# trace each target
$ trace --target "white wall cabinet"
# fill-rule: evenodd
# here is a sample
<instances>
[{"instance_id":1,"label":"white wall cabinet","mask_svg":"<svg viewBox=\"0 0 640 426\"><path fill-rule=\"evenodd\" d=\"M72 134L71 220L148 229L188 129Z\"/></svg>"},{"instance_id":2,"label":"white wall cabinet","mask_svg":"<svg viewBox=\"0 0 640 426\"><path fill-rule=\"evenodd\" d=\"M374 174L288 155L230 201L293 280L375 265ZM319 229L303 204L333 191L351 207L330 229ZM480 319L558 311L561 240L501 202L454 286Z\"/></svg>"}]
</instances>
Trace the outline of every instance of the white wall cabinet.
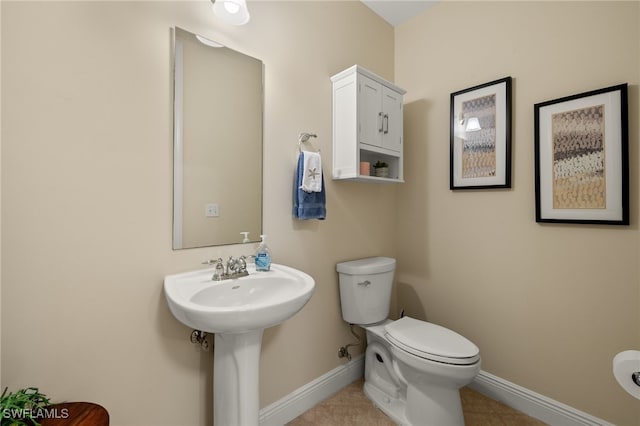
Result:
<instances>
[{"instance_id":1,"label":"white wall cabinet","mask_svg":"<svg viewBox=\"0 0 640 426\"><path fill-rule=\"evenodd\" d=\"M331 77L333 85L333 179L345 179L372 182L403 182L403 96L406 91L357 65L355 65ZM375 177L373 165L379 161L389 164L389 177ZM371 175L360 174L360 162L370 162Z\"/></svg>"}]
</instances>

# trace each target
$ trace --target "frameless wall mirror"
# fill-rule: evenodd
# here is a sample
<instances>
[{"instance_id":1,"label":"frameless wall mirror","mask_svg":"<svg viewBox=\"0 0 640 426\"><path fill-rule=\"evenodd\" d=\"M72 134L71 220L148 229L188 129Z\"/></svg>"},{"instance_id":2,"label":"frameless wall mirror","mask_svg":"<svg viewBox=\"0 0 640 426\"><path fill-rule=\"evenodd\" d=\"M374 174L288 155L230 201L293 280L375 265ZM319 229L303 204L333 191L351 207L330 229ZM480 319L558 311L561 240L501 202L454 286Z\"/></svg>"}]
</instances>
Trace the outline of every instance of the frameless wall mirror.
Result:
<instances>
[{"instance_id":1,"label":"frameless wall mirror","mask_svg":"<svg viewBox=\"0 0 640 426\"><path fill-rule=\"evenodd\" d=\"M244 240L240 232L249 232L250 242L258 241L262 230L262 199L263 63L258 60L176 27L173 32L174 38L174 192L173 249L179 249L240 243Z\"/></svg>"}]
</instances>

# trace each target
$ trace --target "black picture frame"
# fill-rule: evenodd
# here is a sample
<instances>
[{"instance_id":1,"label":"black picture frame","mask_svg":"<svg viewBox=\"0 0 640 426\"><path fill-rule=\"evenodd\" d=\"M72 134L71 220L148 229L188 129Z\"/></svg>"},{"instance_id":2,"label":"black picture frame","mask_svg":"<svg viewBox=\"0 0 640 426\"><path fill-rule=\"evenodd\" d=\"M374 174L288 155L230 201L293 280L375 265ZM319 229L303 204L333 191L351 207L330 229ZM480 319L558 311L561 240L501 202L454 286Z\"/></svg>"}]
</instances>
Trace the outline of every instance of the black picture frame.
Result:
<instances>
[{"instance_id":1,"label":"black picture frame","mask_svg":"<svg viewBox=\"0 0 640 426\"><path fill-rule=\"evenodd\" d=\"M536 223L565 223L629 225L629 194L628 89L626 83L535 104L534 109L535 139L535 177Z\"/></svg>"},{"instance_id":2,"label":"black picture frame","mask_svg":"<svg viewBox=\"0 0 640 426\"><path fill-rule=\"evenodd\" d=\"M468 189L511 188L511 88L512 80L510 76L452 93L450 98L450 190Z\"/></svg>"}]
</instances>

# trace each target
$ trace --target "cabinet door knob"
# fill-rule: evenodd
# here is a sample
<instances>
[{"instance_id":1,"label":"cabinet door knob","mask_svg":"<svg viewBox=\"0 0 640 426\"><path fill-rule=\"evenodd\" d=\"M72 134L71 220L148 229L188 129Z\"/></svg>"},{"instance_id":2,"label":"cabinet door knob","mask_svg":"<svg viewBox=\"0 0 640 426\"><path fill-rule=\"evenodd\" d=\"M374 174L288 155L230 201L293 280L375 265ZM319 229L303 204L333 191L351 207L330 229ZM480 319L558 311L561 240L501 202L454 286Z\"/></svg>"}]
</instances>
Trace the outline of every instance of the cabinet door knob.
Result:
<instances>
[{"instance_id":1,"label":"cabinet door knob","mask_svg":"<svg viewBox=\"0 0 640 426\"><path fill-rule=\"evenodd\" d=\"M381 112L379 112L378 117L378 121L379 125L378 126L378 130L379 132L383 132L383 113Z\"/></svg>"},{"instance_id":2,"label":"cabinet door knob","mask_svg":"<svg viewBox=\"0 0 640 426\"><path fill-rule=\"evenodd\" d=\"M388 114L384 114L383 119L383 133L386 134L388 133L389 127L389 118Z\"/></svg>"}]
</instances>

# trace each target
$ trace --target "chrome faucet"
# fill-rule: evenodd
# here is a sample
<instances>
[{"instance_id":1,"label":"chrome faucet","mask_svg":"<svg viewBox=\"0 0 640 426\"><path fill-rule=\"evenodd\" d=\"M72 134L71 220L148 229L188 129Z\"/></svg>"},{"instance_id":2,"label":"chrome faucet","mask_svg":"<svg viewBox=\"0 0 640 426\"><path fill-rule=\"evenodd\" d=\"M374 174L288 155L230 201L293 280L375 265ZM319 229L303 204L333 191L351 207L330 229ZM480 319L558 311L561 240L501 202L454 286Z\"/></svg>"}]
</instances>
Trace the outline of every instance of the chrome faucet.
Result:
<instances>
[{"instance_id":1,"label":"chrome faucet","mask_svg":"<svg viewBox=\"0 0 640 426\"><path fill-rule=\"evenodd\" d=\"M237 259L235 261L234 276L231 277L233 278L247 276L250 274L247 270L246 256L242 255Z\"/></svg>"},{"instance_id":2,"label":"chrome faucet","mask_svg":"<svg viewBox=\"0 0 640 426\"><path fill-rule=\"evenodd\" d=\"M247 267L246 256L242 255L237 259L238 269L238 273L242 273L246 272L246 275L248 275Z\"/></svg>"},{"instance_id":3,"label":"chrome faucet","mask_svg":"<svg viewBox=\"0 0 640 426\"><path fill-rule=\"evenodd\" d=\"M249 275L247 270L246 257L241 255L237 260L230 256L225 265L222 258L218 258L217 260L209 260L202 263L209 265L215 264L215 269L211 280L218 281L237 278Z\"/></svg>"},{"instance_id":4,"label":"chrome faucet","mask_svg":"<svg viewBox=\"0 0 640 426\"><path fill-rule=\"evenodd\" d=\"M225 273L223 262L222 258L218 258L217 260L208 260L204 262L201 263L203 264L210 265L214 265L215 263L215 268L214 273L211 279L215 281L220 281L224 279Z\"/></svg>"},{"instance_id":5,"label":"chrome faucet","mask_svg":"<svg viewBox=\"0 0 640 426\"><path fill-rule=\"evenodd\" d=\"M237 259L233 259L233 257L229 255L229 258L226 264L225 274L228 276L234 275L237 267Z\"/></svg>"}]
</instances>

